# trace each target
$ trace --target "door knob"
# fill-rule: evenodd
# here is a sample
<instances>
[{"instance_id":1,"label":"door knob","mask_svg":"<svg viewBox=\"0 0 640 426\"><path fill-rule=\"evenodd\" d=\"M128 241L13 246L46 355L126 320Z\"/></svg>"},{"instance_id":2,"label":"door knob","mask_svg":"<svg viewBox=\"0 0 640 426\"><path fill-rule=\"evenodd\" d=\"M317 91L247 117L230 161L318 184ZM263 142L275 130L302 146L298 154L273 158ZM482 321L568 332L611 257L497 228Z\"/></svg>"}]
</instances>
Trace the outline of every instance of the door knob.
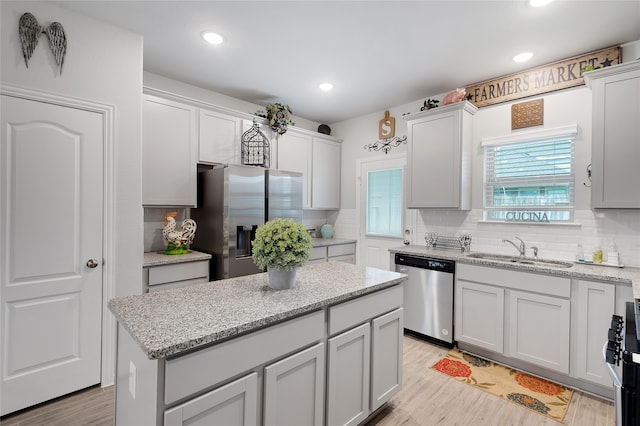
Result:
<instances>
[{"instance_id":1,"label":"door knob","mask_svg":"<svg viewBox=\"0 0 640 426\"><path fill-rule=\"evenodd\" d=\"M95 259L90 259L86 262L86 266L89 268L93 268L92 269L97 267L98 265L98 261Z\"/></svg>"}]
</instances>

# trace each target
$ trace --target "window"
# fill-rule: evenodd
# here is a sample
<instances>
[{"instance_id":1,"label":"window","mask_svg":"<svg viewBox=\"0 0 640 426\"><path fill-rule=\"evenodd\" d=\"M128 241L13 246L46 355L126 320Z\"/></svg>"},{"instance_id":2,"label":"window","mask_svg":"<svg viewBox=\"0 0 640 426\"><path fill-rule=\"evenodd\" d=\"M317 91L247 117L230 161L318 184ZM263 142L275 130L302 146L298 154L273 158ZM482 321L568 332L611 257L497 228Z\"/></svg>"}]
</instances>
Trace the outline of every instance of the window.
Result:
<instances>
[{"instance_id":1,"label":"window","mask_svg":"<svg viewBox=\"0 0 640 426\"><path fill-rule=\"evenodd\" d=\"M367 172L367 182L366 233L370 235L396 237L402 237L402 228L403 202L402 198L403 190L403 183L402 168L370 171Z\"/></svg>"},{"instance_id":2,"label":"window","mask_svg":"<svg viewBox=\"0 0 640 426\"><path fill-rule=\"evenodd\" d=\"M574 171L574 144L577 127L534 132L518 135L516 140L505 138L497 138L493 140L483 140L485 151L484 201L485 213L485 220L492 220L516 222L572 222L573 218L575 184Z\"/></svg>"}]
</instances>

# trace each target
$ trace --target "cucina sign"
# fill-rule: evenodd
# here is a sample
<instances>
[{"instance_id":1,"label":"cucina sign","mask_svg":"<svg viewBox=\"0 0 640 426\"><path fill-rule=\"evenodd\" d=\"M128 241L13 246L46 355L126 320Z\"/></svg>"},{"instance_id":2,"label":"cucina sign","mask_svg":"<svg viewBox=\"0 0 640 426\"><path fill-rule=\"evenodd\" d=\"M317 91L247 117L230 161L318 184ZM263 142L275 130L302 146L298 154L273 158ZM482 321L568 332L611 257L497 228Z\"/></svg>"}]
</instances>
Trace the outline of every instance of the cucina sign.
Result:
<instances>
[{"instance_id":1,"label":"cucina sign","mask_svg":"<svg viewBox=\"0 0 640 426\"><path fill-rule=\"evenodd\" d=\"M546 212L524 211L510 211L505 214L505 221L528 222L550 222Z\"/></svg>"}]
</instances>

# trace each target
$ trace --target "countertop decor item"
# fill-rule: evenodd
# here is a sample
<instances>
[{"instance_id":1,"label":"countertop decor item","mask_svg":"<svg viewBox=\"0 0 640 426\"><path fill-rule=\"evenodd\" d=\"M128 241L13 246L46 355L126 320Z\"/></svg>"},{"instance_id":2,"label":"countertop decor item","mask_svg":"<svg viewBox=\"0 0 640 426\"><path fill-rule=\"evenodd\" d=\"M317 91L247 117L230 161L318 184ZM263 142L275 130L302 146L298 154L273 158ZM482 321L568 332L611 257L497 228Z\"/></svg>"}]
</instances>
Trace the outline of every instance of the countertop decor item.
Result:
<instances>
[{"instance_id":1,"label":"countertop decor item","mask_svg":"<svg viewBox=\"0 0 640 426\"><path fill-rule=\"evenodd\" d=\"M454 91L448 94L443 98L442 105L447 105L453 103L459 102L464 100L466 96L466 90L463 88L456 88Z\"/></svg>"},{"instance_id":2,"label":"countertop decor item","mask_svg":"<svg viewBox=\"0 0 640 426\"><path fill-rule=\"evenodd\" d=\"M320 124L318 127L317 131L320 133L328 135L331 135L331 129L328 125L324 124Z\"/></svg>"},{"instance_id":3,"label":"countertop decor item","mask_svg":"<svg viewBox=\"0 0 640 426\"><path fill-rule=\"evenodd\" d=\"M267 168L269 167L270 161L270 144L268 138L260 130L256 119L254 118L252 127L247 131L243 133L241 140L241 160L243 165L261 166Z\"/></svg>"},{"instance_id":4,"label":"countertop decor item","mask_svg":"<svg viewBox=\"0 0 640 426\"><path fill-rule=\"evenodd\" d=\"M48 27L40 26L33 14L27 12L20 17L19 24L19 35L26 67L28 68L28 62L32 55L37 45L39 37L42 33L46 34L49 40L49 45L53 53L60 75L67 47L66 36L63 27L59 22L53 22Z\"/></svg>"},{"instance_id":5,"label":"countertop decor item","mask_svg":"<svg viewBox=\"0 0 640 426\"><path fill-rule=\"evenodd\" d=\"M176 230L176 223L175 218L178 213L176 212L170 212L166 216L162 233L163 239L167 244L167 248L164 252L164 254L171 255L179 255L188 253L188 247L193 241L197 227L195 221L191 219L187 219L182 222L181 230Z\"/></svg>"},{"instance_id":6,"label":"countertop decor item","mask_svg":"<svg viewBox=\"0 0 640 426\"><path fill-rule=\"evenodd\" d=\"M256 116L268 118L271 129L277 133L277 135L283 135L287 130L289 125L296 125L291 119L291 110L289 106L285 104L276 103L274 104L268 104L265 106L265 110L260 110L255 113Z\"/></svg>"},{"instance_id":7,"label":"countertop decor item","mask_svg":"<svg viewBox=\"0 0 640 426\"><path fill-rule=\"evenodd\" d=\"M420 109L420 111L423 111L438 107L439 100L427 98L429 99L425 100L423 105Z\"/></svg>"},{"instance_id":8,"label":"countertop decor item","mask_svg":"<svg viewBox=\"0 0 640 426\"><path fill-rule=\"evenodd\" d=\"M257 228L253 243L252 252L253 261L259 268L266 269L269 273L269 286L274 289L295 288L296 268L305 264L309 259L312 247L313 240L304 226L290 218L276 218Z\"/></svg>"},{"instance_id":9,"label":"countertop decor item","mask_svg":"<svg viewBox=\"0 0 640 426\"><path fill-rule=\"evenodd\" d=\"M567 411L573 395L573 390L566 387L484 359L461 352L455 348L431 367L431 368L455 379L524 407L562 423Z\"/></svg>"},{"instance_id":10,"label":"countertop decor item","mask_svg":"<svg viewBox=\"0 0 640 426\"><path fill-rule=\"evenodd\" d=\"M322 238L327 239L329 239L333 237L333 229L332 225L327 223L321 226L320 231Z\"/></svg>"}]
</instances>

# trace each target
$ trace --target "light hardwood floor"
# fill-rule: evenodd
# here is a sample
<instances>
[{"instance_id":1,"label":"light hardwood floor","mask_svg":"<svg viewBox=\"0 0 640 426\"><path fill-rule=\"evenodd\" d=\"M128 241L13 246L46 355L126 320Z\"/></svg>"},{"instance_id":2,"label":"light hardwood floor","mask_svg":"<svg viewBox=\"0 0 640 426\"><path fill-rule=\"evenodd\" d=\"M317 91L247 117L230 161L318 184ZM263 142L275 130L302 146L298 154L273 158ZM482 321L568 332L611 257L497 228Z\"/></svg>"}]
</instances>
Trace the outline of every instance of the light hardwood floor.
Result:
<instances>
[{"instance_id":1,"label":"light hardwood floor","mask_svg":"<svg viewBox=\"0 0 640 426\"><path fill-rule=\"evenodd\" d=\"M429 368L448 352L448 349L429 344L410 336L404 337L403 389L391 400L386 409L370 422L367 426L403 425L407 426L442 425L453 425L494 426L503 425L542 426L546 425L559 426L558 422L481 390L457 381ZM615 426L615 417L613 403L579 392L574 392L573 398L564 420L564 425L579 426Z\"/></svg>"},{"instance_id":2,"label":"light hardwood floor","mask_svg":"<svg viewBox=\"0 0 640 426\"><path fill-rule=\"evenodd\" d=\"M113 386L103 388L96 386L72 394L68 396L60 398L38 405L33 408L2 417L0 421L0 426L111 426L113 422Z\"/></svg>"},{"instance_id":3,"label":"light hardwood floor","mask_svg":"<svg viewBox=\"0 0 640 426\"><path fill-rule=\"evenodd\" d=\"M454 380L429 368L449 351L410 336L404 336L404 387L376 417L369 422L368 426L404 425L409 426L449 425L498 426L506 425L559 426L558 422L485 392ZM111 425L113 421L113 388L93 387L64 398L40 405L35 408L2 418L0 422L1 426L79 426L90 425L101 426ZM613 404L580 392L575 392L563 424L573 426L611 426L615 424Z\"/></svg>"}]
</instances>

